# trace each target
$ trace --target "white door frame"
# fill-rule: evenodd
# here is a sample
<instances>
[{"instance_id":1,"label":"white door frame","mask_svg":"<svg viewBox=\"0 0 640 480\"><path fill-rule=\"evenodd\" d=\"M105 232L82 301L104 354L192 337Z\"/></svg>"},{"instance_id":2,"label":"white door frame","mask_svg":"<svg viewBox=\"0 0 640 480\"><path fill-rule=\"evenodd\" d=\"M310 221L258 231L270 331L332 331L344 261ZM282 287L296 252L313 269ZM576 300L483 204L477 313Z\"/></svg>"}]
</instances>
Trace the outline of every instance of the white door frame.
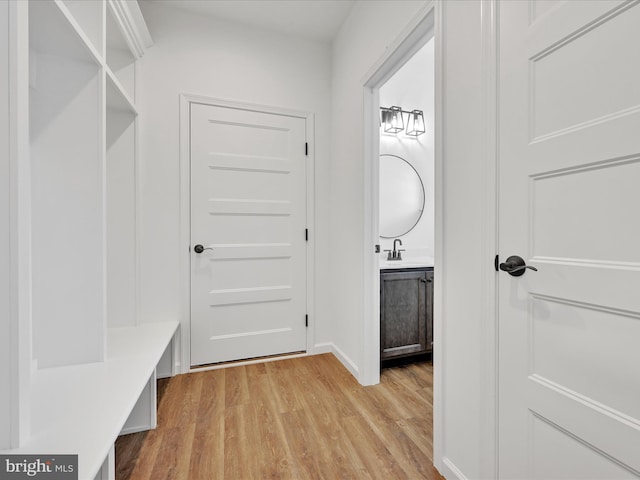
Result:
<instances>
[{"instance_id":1,"label":"white door frame","mask_svg":"<svg viewBox=\"0 0 640 480\"><path fill-rule=\"evenodd\" d=\"M374 253L374 246L379 243L379 141L380 137L379 116L379 89L390 78L421 48L434 36L435 2L429 2L419 12L373 67L365 77L364 86L364 241L363 249L364 257L363 283L364 287L364 348L363 369L359 382L364 385L373 385L379 383L380 348L380 315L379 256ZM436 200L436 235L439 230L438 223L442 216L442 203ZM436 52L436 71L440 70L439 62L440 58ZM435 161L437 173L439 158L436 149ZM439 180L436 173L436 195L438 190ZM440 252L436 249L436 266ZM441 301L437 298L433 305L440 305ZM440 117L436 111L436 127ZM438 96L438 86L436 82L436 99ZM439 143L436 136L436 147Z\"/></svg>"},{"instance_id":2,"label":"white door frame","mask_svg":"<svg viewBox=\"0 0 640 480\"><path fill-rule=\"evenodd\" d=\"M437 280L434 285L434 385L433 390L434 448L433 457L436 468L451 478L465 478L448 460L444 448L445 357L444 346L444 293L443 289L445 240L444 235L444 165L445 159L443 126L446 107L444 100L445 85L444 66L445 58L443 4L437 0L432 0L422 8L369 72L364 81L364 221L363 244L364 326L363 371L359 382L365 385L377 384L379 380L380 313L379 308L379 257L374 254L374 245L378 243L379 163L379 88L389 78L433 35L435 39L435 245L434 269ZM487 173L483 181L486 187L484 205L486 230L482 239L484 252L497 252L497 190L496 169L497 149L496 106L497 102L496 65L496 0L482 0L482 30L485 59L483 115L486 119L483 152ZM486 297L481 321L485 323L486 336L478 340L484 353L486 395L481 399L485 415L481 421L480 435L484 438L482 471L494 478L497 474L497 403L495 394L497 390L496 293L494 271L482 272Z\"/></svg>"},{"instance_id":3,"label":"white door frame","mask_svg":"<svg viewBox=\"0 0 640 480\"><path fill-rule=\"evenodd\" d=\"M191 196L190 183L190 105L194 103L302 118L306 120L306 140L309 145L306 173L306 215L309 232L306 254L306 300L309 319L306 338L306 353L298 356L313 354L315 342L315 208L315 167L314 114L309 112L222 99L200 95L188 94L180 94L179 138L180 200L180 261L181 323L179 344L181 352L173 357L179 360L180 364L176 366L176 372L185 373L191 371L190 351L191 325L191 241L190 200ZM249 360L241 363L255 363L255 360Z\"/></svg>"}]
</instances>

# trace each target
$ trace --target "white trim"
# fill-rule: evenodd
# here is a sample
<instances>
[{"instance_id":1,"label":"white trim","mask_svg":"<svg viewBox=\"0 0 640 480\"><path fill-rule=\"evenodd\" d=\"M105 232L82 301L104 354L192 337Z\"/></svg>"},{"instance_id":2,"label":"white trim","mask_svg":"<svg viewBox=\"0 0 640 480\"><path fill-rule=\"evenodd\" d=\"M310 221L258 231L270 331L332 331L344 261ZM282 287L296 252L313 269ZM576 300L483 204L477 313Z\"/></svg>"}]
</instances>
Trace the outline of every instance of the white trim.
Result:
<instances>
[{"instance_id":1,"label":"white trim","mask_svg":"<svg viewBox=\"0 0 640 480\"><path fill-rule=\"evenodd\" d=\"M499 149L498 126L499 99L498 70L498 17L499 5L498 0L481 0L482 66L482 86L483 96L482 100L483 130L483 161L485 176L482 180L484 184L482 202L482 235L480 239L483 258L491 259L499 252L498 209L498 153ZM480 450L480 475L485 478L498 478L498 276L497 272L492 268L485 268L481 284L483 302L481 313L484 336L478 340L482 342L480 363L483 367L483 378L481 383L483 390L480 400L480 433L482 440Z\"/></svg>"},{"instance_id":2,"label":"white trim","mask_svg":"<svg viewBox=\"0 0 640 480\"><path fill-rule=\"evenodd\" d=\"M179 221L180 226L179 245L179 251L181 306L181 313L179 335L176 343L180 344L180 355L176 356L176 370L180 373L187 373L190 369L190 256L190 171L189 163L190 153L189 145L190 131L190 104L195 97L180 94L179 131L179 177L180 214Z\"/></svg>"},{"instance_id":3,"label":"white trim","mask_svg":"<svg viewBox=\"0 0 640 480\"><path fill-rule=\"evenodd\" d=\"M385 52L374 64L363 78L361 83L366 87L372 88L381 86L390 78L423 46L425 38L430 38L434 24L432 21L424 23L434 12L435 6L435 2L432 0L425 3L390 45L386 48Z\"/></svg>"},{"instance_id":4,"label":"white trim","mask_svg":"<svg viewBox=\"0 0 640 480\"><path fill-rule=\"evenodd\" d=\"M498 251L498 184L497 179L498 159L498 95L497 72L498 65L497 50L498 41L497 22L498 0L481 0L481 25L483 65L482 80L482 114L485 119L482 126L484 142L481 152L485 175L481 180L483 184L481 249L484 258L491 259ZM467 479L447 456L444 448L445 428L444 422L446 405L444 393L444 353L441 347L444 336L444 326L445 316L442 287L446 271L442 266L443 252L446 247L444 236L444 191L437 186L444 185L443 173L446 156L442 123L436 123L436 223L435 232L436 244L434 276L439 279L434 286L434 339L439 340L434 343L434 465L447 478ZM498 478L497 422L498 418L497 375L497 275L491 267L483 271L482 286L484 302L480 311L484 334L478 341L482 341L482 356L479 360L483 368L483 392L478 400L480 404L479 434L481 439L479 472L482 478ZM438 2L436 8L436 64L441 67L436 69L436 118L443 119L446 112L445 98L446 82L444 75L445 49L443 33L445 13L444 2Z\"/></svg>"},{"instance_id":5,"label":"white trim","mask_svg":"<svg viewBox=\"0 0 640 480\"><path fill-rule=\"evenodd\" d=\"M315 126L313 113L291 109L257 104L193 94L179 94L179 138L180 206L180 246L180 285L181 299L180 338L181 354L176 356L176 370L181 373L202 370L198 368L191 370L190 353L190 238L190 109L190 105L194 103L288 116L304 119L306 124L306 141L309 145L306 173L306 218L309 231L306 254L306 296L307 312L309 320L306 337L307 355L315 353L315 178ZM210 369L229 367L229 363L217 366L203 368Z\"/></svg>"},{"instance_id":6,"label":"white trim","mask_svg":"<svg viewBox=\"0 0 640 480\"><path fill-rule=\"evenodd\" d=\"M332 353L353 376L355 378L359 378L359 371L358 367L354 361L349 357L338 347L334 343L331 342L321 343L315 345L315 354Z\"/></svg>"},{"instance_id":7,"label":"white trim","mask_svg":"<svg viewBox=\"0 0 640 480\"><path fill-rule=\"evenodd\" d=\"M446 86L444 80L444 7L443 2L436 2L434 28L435 44L435 118L440 120L435 123L434 151L435 216L434 239L435 243L434 266L434 292L433 313L434 317L433 332L434 341L432 358L434 366L433 389L433 458L435 467L447 478L452 478L445 473L444 441L444 418L445 413L444 390L444 358L443 343L444 335L443 320L445 315L443 286L446 273L443 268L445 243L444 238L444 213L445 209L444 190L440 187L444 185L444 134L443 129L445 108L444 101Z\"/></svg>"},{"instance_id":8,"label":"white trim","mask_svg":"<svg viewBox=\"0 0 640 480\"><path fill-rule=\"evenodd\" d=\"M434 2L429 2L422 8L369 71L363 83L364 109L364 143L363 147L364 155L363 180L364 184L363 277L363 354L361 375L357 377L362 385L373 385L379 383L380 374L379 369L380 360L379 353L380 338L379 283L379 256L374 253L374 247L379 241L378 211L379 195L379 130L378 126L379 94L379 87L401 68L434 34ZM440 211L436 203L436 220ZM440 121L436 118L436 128ZM437 303L441 303L440 299L435 298Z\"/></svg>"},{"instance_id":9,"label":"white trim","mask_svg":"<svg viewBox=\"0 0 640 480\"><path fill-rule=\"evenodd\" d=\"M442 454L444 447L443 355L442 326L444 293L442 289L442 267L444 256L444 218L443 135L442 128L444 115L443 94L443 38L442 3L438 1L426 3L407 27L389 47L383 56L370 70L364 82L364 238L363 246L364 256L364 307L364 354L362 375L357 377L364 386L379 383L379 332L380 328L379 291L379 275L374 274L379 270L379 257L373 253L373 245L378 243L378 219L379 180L378 176L379 130L376 120L379 107L379 88L387 80L418 50L431 38L435 37L435 241L434 274L438 280L434 285L434 343L433 354L434 372L433 407L434 429L434 465L440 472L445 472L445 459Z\"/></svg>"},{"instance_id":10,"label":"white trim","mask_svg":"<svg viewBox=\"0 0 640 480\"><path fill-rule=\"evenodd\" d=\"M9 389L12 393L10 412L11 444L14 448L19 447L27 442L30 436L31 372L34 366L32 361L31 274L31 206L29 121L29 61L28 3L24 2L9 2L9 36L8 41L9 57L9 143L11 220L10 221L11 239L11 309L9 321L11 341L10 362L11 375Z\"/></svg>"},{"instance_id":11,"label":"white trim","mask_svg":"<svg viewBox=\"0 0 640 480\"><path fill-rule=\"evenodd\" d=\"M363 265L364 269L363 342L363 370L361 376L356 376L362 385L374 385L380 382L380 309L379 302L380 296L379 257L375 252L374 246L379 242L379 223L372 220L379 218L379 194L377 186L379 185L379 155L378 128L374 118L379 109L379 88L364 88L364 120L363 129L365 133L364 152L364 206L363 210L364 218L364 260Z\"/></svg>"},{"instance_id":12,"label":"white trim","mask_svg":"<svg viewBox=\"0 0 640 480\"><path fill-rule=\"evenodd\" d=\"M134 124L134 187L134 250L135 254L134 261L134 283L135 287L134 296L134 326L141 324L142 312L142 262L142 254L143 250L141 229L143 216L142 211L142 177L141 134L141 125L140 116L135 113ZM139 62L134 62L134 98L138 98L138 93L139 85L138 76L140 71Z\"/></svg>"},{"instance_id":13,"label":"white trim","mask_svg":"<svg viewBox=\"0 0 640 480\"><path fill-rule=\"evenodd\" d=\"M107 306L107 247L107 172L107 144L106 140L107 108L107 76L105 67L99 70L99 97L98 116L97 120L98 126L98 151L100 179L99 182L100 213L101 217L100 228L100 245L94 245L95 250L100 252L101 287L100 298L101 306L100 310L101 320L101 332L102 340L100 343L101 350L100 355L101 362L106 361L108 345L106 332L108 327Z\"/></svg>"},{"instance_id":14,"label":"white trim","mask_svg":"<svg viewBox=\"0 0 640 480\"><path fill-rule=\"evenodd\" d=\"M116 21L127 44L132 54L138 59L144 55L145 49L153 45L150 33L146 25L141 11L139 5L135 2L124 0L108 0L108 8Z\"/></svg>"},{"instance_id":15,"label":"white trim","mask_svg":"<svg viewBox=\"0 0 640 480\"><path fill-rule=\"evenodd\" d=\"M443 468L439 470L444 477L448 480L453 480L454 478L458 480L467 480L467 478L453 463L449 458L445 457L442 460ZM497 478L495 477L487 477L490 478Z\"/></svg>"}]
</instances>

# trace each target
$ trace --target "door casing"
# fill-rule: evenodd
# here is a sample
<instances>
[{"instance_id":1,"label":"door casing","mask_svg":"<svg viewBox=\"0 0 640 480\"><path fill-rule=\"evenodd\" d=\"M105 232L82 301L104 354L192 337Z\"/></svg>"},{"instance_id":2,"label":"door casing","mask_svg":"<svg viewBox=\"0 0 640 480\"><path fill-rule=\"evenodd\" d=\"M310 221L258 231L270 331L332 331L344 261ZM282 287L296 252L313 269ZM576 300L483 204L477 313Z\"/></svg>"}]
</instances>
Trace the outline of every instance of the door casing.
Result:
<instances>
[{"instance_id":1,"label":"door casing","mask_svg":"<svg viewBox=\"0 0 640 480\"><path fill-rule=\"evenodd\" d=\"M435 216L434 317L433 453L434 465L446 478L465 478L465 474L448 459L445 449L445 377L447 369L444 342L446 317L445 294L442 280L446 274L444 229L446 209L444 191L446 180L444 175L446 158L445 137L443 132L444 118L448 107L445 103L446 80L444 70L447 55L444 35L446 2L435 0L425 4L364 78L364 193L363 272L364 301L362 374L359 379L362 384L371 385L379 382L380 313L379 306L379 259L373 252L373 245L378 243L378 225L379 179L378 175L379 135L379 88L432 34L435 38ZM498 251L497 114L498 91L497 78L497 36L498 0L481 0L480 26L483 57L481 116L486 120L481 127L483 142L477 158L485 167L485 176L477 180L483 184L482 214L483 234L477 239L488 260L488 266L480 271L469 271L469 275L477 277L485 299L478 317L485 334L477 341L481 343L483 381L481 402L484 415L478 420L479 430L475 432L482 441L481 464L477 466L485 478L498 478L497 422L497 276L490 264Z\"/></svg>"},{"instance_id":2,"label":"door casing","mask_svg":"<svg viewBox=\"0 0 640 480\"><path fill-rule=\"evenodd\" d=\"M302 356L314 354L315 336L315 208L314 200L315 196L315 160L314 117L313 113L271 106L261 105L192 94L180 94L179 136L180 140L179 155L180 182L180 257L181 324L178 343L181 351L175 357L181 363L174 369L181 373L219 368L218 366L191 369L190 363L191 311L191 290L190 281L191 263L190 184L190 107L192 103L231 108L302 118L306 120L306 135L308 146L306 181L306 213L309 232L306 254L306 296L308 317L307 339L307 349L306 353L293 356ZM256 363L263 360L249 360L238 364Z\"/></svg>"},{"instance_id":3,"label":"door casing","mask_svg":"<svg viewBox=\"0 0 640 480\"><path fill-rule=\"evenodd\" d=\"M364 303L363 307L364 345L363 368L359 380L362 385L374 385L380 382L379 368L380 356L379 348L380 342L380 305L379 269L379 257L374 253L373 246L379 243L379 139L380 135L379 118L379 89L390 78L421 48L434 36L434 5L431 1L419 12L387 51L369 71L364 82L364 194L363 270ZM436 224L438 215L438 202L436 202ZM439 180L436 173L436 185ZM436 52L436 65L438 60Z\"/></svg>"}]
</instances>

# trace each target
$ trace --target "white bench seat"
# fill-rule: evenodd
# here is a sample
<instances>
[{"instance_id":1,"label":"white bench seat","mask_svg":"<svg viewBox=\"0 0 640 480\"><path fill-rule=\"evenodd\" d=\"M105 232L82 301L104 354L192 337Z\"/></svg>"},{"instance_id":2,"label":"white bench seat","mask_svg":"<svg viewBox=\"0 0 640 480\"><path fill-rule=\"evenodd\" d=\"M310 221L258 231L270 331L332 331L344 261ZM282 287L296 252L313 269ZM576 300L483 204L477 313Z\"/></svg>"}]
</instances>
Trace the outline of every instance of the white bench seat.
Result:
<instances>
[{"instance_id":1,"label":"white bench seat","mask_svg":"<svg viewBox=\"0 0 640 480\"><path fill-rule=\"evenodd\" d=\"M113 446L142 393L150 382L155 382L155 369L177 330L178 321L144 324L134 327L108 328L107 343L107 358L105 362L37 370L32 376L31 397L31 437L23 447L5 453L58 454L78 454L79 480L92 480L103 471L103 464L109 459L113 462ZM155 419L155 397L152 414Z\"/></svg>"}]
</instances>

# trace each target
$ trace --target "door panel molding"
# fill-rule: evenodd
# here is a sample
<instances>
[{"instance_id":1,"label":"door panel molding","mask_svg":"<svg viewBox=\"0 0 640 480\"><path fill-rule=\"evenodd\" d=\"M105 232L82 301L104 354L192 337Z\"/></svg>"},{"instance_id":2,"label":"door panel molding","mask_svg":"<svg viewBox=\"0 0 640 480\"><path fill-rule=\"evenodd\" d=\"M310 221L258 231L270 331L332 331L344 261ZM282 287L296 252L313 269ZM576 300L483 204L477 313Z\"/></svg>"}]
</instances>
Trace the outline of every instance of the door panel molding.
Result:
<instances>
[{"instance_id":1,"label":"door panel molding","mask_svg":"<svg viewBox=\"0 0 640 480\"><path fill-rule=\"evenodd\" d=\"M309 321L307 332L307 355L314 354L315 336L315 180L315 159L314 114L310 112L219 98L196 94L182 93L179 97L179 126L180 216L180 276L181 308L180 353L175 356L178 360L176 371L183 373L202 369L190 367L191 310L190 301L191 244L190 229L190 110L191 104L198 104L306 119L306 140L309 144L306 173L306 212L307 224L310 231L306 254L307 289L306 298ZM268 168L264 169L264 159L260 158L262 168L255 169L257 156L243 156L240 167L231 168L229 155L217 155L212 151L210 168L223 170L228 169L287 175L288 168L285 162L266 159ZM287 245L264 244L265 249L270 249L269 259L275 251L279 256L286 257ZM243 292L224 292L221 301L234 303L242 301ZM234 252L221 253L211 261L231 258L229 255L256 255L255 247L244 253ZM286 205L265 205L265 215L272 211L278 214L286 214ZM273 301L279 301L284 292L264 292L273 297ZM226 205L225 208L242 208L235 200L233 206ZM223 199L213 199L220 207Z\"/></svg>"},{"instance_id":2,"label":"door panel molding","mask_svg":"<svg viewBox=\"0 0 640 480\"><path fill-rule=\"evenodd\" d=\"M638 175L638 133L640 97L634 88L640 75L637 63L627 61L637 53L640 1L578 1L557 3L531 23L531 11L518 2L500 2L500 75L499 146L501 249L522 251L538 271L516 280L501 275L499 295L499 403L499 474L506 478L547 478L551 475L564 478L639 478L640 470L637 448L640 431L639 387L633 383L640 358L634 340L640 332L640 304L634 288L638 281L640 258L635 247L640 238L637 226L630 220L637 195L634 180Z\"/></svg>"}]
</instances>

